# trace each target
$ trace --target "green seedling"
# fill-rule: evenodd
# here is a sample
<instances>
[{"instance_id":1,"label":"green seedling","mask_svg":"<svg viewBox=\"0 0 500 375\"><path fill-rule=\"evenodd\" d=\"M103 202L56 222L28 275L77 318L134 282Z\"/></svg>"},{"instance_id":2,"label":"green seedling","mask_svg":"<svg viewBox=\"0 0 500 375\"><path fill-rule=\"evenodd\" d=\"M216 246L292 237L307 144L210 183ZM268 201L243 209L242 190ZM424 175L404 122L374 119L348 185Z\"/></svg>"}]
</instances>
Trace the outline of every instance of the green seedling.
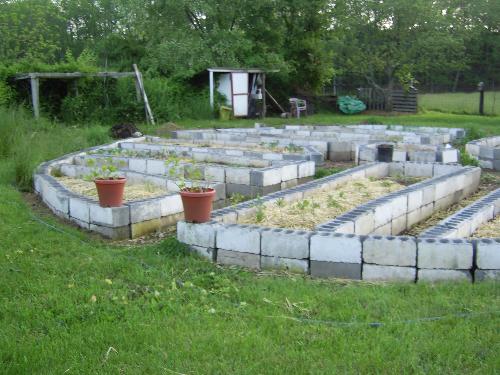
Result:
<instances>
[{"instance_id":1,"label":"green seedling","mask_svg":"<svg viewBox=\"0 0 500 375\"><path fill-rule=\"evenodd\" d=\"M247 198L243 195L239 193L233 193L230 198L230 202L232 206L234 206L246 200Z\"/></svg>"},{"instance_id":2,"label":"green seedling","mask_svg":"<svg viewBox=\"0 0 500 375\"><path fill-rule=\"evenodd\" d=\"M286 202L285 202L284 198L278 198L275 203L275 204L278 208L282 208L284 207Z\"/></svg>"},{"instance_id":3,"label":"green seedling","mask_svg":"<svg viewBox=\"0 0 500 375\"><path fill-rule=\"evenodd\" d=\"M341 208L341 204L331 195L328 195L327 202L327 207L332 208Z\"/></svg>"}]
</instances>

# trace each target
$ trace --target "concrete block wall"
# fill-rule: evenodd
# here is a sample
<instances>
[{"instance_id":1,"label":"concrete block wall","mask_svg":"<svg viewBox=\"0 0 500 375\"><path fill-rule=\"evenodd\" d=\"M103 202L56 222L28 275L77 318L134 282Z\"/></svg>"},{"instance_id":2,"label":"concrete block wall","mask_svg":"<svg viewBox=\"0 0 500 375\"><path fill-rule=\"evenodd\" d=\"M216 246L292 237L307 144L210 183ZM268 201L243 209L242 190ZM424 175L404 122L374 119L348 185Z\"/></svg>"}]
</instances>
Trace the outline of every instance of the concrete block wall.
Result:
<instances>
[{"instance_id":1,"label":"concrete block wall","mask_svg":"<svg viewBox=\"0 0 500 375\"><path fill-rule=\"evenodd\" d=\"M421 237L454 238L470 237L481 225L495 218L500 212L500 188L493 191L485 196L444 219L434 226L427 229L420 234Z\"/></svg>"},{"instance_id":2,"label":"concrete block wall","mask_svg":"<svg viewBox=\"0 0 500 375\"><path fill-rule=\"evenodd\" d=\"M440 162L446 164L455 164L459 162L459 151L453 148L444 148L440 146L435 146L412 144L397 144L389 142L384 142L384 144L392 144L394 148L391 161L400 162L412 161L413 162L428 162L426 163ZM360 144L355 154L357 155L355 160L357 164L377 161L379 157L378 152L378 146L383 143Z\"/></svg>"},{"instance_id":3,"label":"concrete block wall","mask_svg":"<svg viewBox=\"0 0 500 375\"><path fill-rule=\"evenodd\" d=\"M479 184L480 168L462 167L460 169L420 182L365 203L341 215L330 221L317 226L316 230L323 230L341 233L351 233L361 235L375 234L386 235L396 235L432 215L434 211L450 206L466 196L465 194L473 192L465 189L467 184ZM412 168L403 167L406 176L416 175L423 175L420 170L422 166L431 168L425 169L427 174L432 176L432 164L410 164Z\"/></svg>"},{"instance_id":4,"label":"concrete block wall","mask_svg":"<svg viewBox=\"0 0 500 375\"><path fill-rule=\"evenodd\" d=\"M363 236L322 231L301 231L261 227L252 225L225 224L215 221L202 224L191 224L180 221L177 225L178 240L191 246L194 251L219 264L234 265L255 269L274 268L309 274L314 277L330 277L374 281L421 282L434 282L446 280L471 281L480 281L488 279L498 279L500 275L500 239L483 239L476 242L462 239L437 239L390 236Z\"/></svg>"},{"instance_id":5,"label":"concrete block wall","mask_svg":"<svg viewBox=\"0 0 500 375\"><path fill-rule=\"evenodd\" d=\"M479 161L479 165L483 168L496 170L500 172L500 136L494 136L492 137L484 138L477 140L471 141L466 144L466 150L468 153Z\"/></svg>"}]
</instances>

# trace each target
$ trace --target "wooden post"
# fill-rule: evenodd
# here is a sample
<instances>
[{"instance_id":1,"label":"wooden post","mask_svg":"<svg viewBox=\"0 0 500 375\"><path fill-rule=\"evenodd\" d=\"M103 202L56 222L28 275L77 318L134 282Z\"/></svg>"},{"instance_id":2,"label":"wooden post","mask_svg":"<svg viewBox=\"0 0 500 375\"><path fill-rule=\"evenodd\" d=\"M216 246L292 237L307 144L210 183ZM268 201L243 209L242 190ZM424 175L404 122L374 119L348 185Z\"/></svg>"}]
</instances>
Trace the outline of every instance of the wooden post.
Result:
<instances>
[{"instance_id":1,"label":"wooden post","mask_svg":"<svg viewBox=\"0 0 500 375\"><path fill-rule=\"evenodd\" d=\"M479 113L480 115L484 115L484 83L479 81L478 88L480 94L479 107Z\"/></svg>"},{"instance_id":2,"label":"wooden post","mask_svg":"<svg viewBox=\"0 0 500 375\"><path fill-rule=\"evenodd\" d=\"M140 86L137 76L135 79L136 97L137 102L140 102L142 98Z\"/></svg>"},{"instance_id":3,"label":"wooden post","mask_svg":"<svg viewBox=\"0 0 500 375\"><path fill-rule=\"evenodd\" d=\"M139 85L140 90L142 94L142 97L144 101L146 117L146 120L148 120L154 125L155 125L155 121L149 103L148 98L146 94L142 78L142 76L136 64L133 64L133 68L135 73L136 79Z\"/></svg>"},{"instance_id":4,"label":"wooden post","mask_svg":"<svg viewBox=\"0 0 500 375\"><path fill-rule=\"evenodd\" d=\"M213 111L214 107L214 76L213 71L209 71L209 87L210 93L209 91L210 99L210 106Z\"/></svg>"},{"instance_id":5,"label":"wooden post","mask_svg":"<svg viewBox=\"0 0 500 375\"><path fill-rule=\"evenodd\" d=\"M266 76L265 73L262 73L262 118L265 118L266 116L266 97L265 80Z\"/></svg>"},{"instance_id":6,"label":"wooden post","mask_svg":"<svg viewBox=\"0 0 500 375\"><path fill-rule=\"evenodd\" d=\"M32 103L34 116L35 118L39 118L40 114L39 103L39 78L33 75L31 75L30 81L31 89Z\"/></svg>"}]
</instances>

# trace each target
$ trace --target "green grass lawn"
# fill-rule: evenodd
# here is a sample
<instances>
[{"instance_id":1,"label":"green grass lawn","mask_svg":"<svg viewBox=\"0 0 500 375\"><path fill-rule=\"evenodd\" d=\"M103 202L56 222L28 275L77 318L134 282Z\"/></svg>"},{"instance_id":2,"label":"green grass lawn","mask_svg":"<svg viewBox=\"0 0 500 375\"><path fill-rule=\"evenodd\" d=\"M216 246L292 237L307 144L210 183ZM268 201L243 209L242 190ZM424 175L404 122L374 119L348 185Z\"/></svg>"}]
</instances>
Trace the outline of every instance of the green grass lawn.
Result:
<instances>
[{"instance_id":1,"label":"green grass lawn","mask_svg":"<svg viewBox=\"0 0 500 375\"><path fill-rule=\"evenodd\" d=\"M500 283L382 284L320 280L284 274L258 274L235 268L222 268L190 254L173 238L146 245L122 245L105 241L67 225L33 204L17 188L34 163L108 140L105 127L68 127L44 122L34 123L27 117L0 113L0 124L16 131L17 136L5 142L5 131L0 139L0 372L8 374L158 374L385 373L497 373L499 366ZM494 118L427 114L401 117L363 116L351 117L319 115L306 119L316 123L337 123L342 119L354 122L370 121L452 126L474 126L487 132L499 132ZM192 127L220 123L184 121L180 124ZM237 121L225 125L252 125L253 121ZM373 327L372 322L384 323Z\"/></svg>"},{"instance_id":2,"label":"green grass lawn","mask_svg":"<svg viewBox=\"0 0 500 375\"><path fill-rule=\"evenodd\" d=\"M448 93L426 94L418 94L418 103L420 108L427 111L438 111L446 113L469 114L479 114L479 92L474 92L470 93ZM484 113L488 115L500 115L500 91L485 91Z\"/></svg>"}]
</instances>

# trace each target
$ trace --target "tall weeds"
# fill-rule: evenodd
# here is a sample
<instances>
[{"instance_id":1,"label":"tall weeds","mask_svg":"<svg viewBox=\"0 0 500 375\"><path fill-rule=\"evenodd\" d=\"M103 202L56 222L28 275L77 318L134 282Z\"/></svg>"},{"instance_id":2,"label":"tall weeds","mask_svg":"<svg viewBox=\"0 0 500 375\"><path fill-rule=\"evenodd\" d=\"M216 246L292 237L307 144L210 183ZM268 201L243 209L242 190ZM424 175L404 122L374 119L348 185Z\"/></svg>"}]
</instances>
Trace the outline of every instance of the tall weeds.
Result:
<instances>
[{"instance_id":1,"label":"tall weeds","mask_svg":"<svg viewBox=\"0 0 500 375\"><path fill-rule=\"evenodd\" d=\"M21 191L31 191L33 183L33 172L37 165L44 161L52 159L73 151L104 143L110 140L108 133L109 128L96 124L85 126L75 126L69 127L62 124L48 121L44 119L34 120L30 113L22 108L5 109L0 107L0 160L4 168L9 168L11 173L3 171L0 183L14 183ZM11 180L6 181L7 177Z\"/></svg>"}]
</instances>

